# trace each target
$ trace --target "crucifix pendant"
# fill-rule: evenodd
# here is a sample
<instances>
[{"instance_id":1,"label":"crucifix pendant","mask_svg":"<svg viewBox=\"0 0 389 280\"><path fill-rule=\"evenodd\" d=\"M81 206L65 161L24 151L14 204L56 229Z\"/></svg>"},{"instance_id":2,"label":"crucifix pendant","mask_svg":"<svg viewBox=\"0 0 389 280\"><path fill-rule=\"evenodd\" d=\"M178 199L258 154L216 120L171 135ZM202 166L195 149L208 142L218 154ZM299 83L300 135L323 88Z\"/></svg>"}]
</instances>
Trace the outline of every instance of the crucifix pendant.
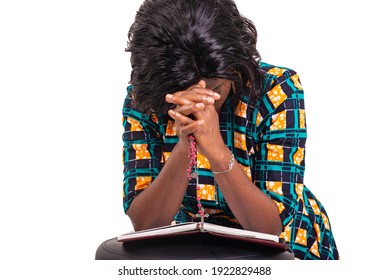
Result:
<instances>
[{"instance_id":1,"label":"crucifix pendant","mask_svg":"<svg viewBox=\"0 0 389 280\"><path fill-rule=\"evenodd\" d=\"M202 211L202 214L198 214L200 213L196 214L197 219L198 218L200 218L200 230L203 231L204 231L204 218L208 218L209 216L209 215L207 212L205 215L204 210L204 208L201 208L200 211Z\"/></svg>"}]
</instances>

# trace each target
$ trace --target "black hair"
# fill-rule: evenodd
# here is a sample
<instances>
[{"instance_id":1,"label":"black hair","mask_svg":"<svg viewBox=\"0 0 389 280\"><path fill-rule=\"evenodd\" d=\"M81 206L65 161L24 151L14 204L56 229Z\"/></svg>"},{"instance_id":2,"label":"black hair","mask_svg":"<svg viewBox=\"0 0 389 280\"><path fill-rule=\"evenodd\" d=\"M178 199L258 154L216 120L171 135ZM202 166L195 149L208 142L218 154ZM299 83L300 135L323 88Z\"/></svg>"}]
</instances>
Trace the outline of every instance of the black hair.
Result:
<instances>
[{"instance_id":1,"label":"black hair","mask_svg":"<svg viewBox=\"0 0 389 280\"><path fill-rule=\"evenodd\" d=\"M262 76L258 66L260 56L256 48L257 38L257 30L251 21L240 14L233 0L145 0L141 6L128 33L128 41L126 51L131 52L131 61L132 69L130 82L133 88L131 93L134 99L136 108L145 112L165 113L170 106L165 100L165 95L179 91L199 82L203 78L222 78L232 80L238 95L245 94L251 97L258 95L262 82Z\"/></svg>"}]
</instances>

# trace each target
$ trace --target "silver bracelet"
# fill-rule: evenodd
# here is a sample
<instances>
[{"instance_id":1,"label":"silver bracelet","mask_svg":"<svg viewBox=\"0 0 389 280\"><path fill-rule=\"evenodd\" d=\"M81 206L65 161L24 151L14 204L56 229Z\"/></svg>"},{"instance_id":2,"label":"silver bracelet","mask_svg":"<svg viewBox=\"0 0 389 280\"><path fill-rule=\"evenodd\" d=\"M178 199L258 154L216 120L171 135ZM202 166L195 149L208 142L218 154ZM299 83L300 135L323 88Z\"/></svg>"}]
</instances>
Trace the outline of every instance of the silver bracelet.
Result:
<instances>
[{"instance_id":1,"label":"silver bracelet","mask_svg":"<svg viewBox=\"0 0 389 280\"><path fill-rule=\"evenodd\" d=\"M234 166L235 160L234 155L231 153L230 161L229 162L228 169L227 169L223 171L212 171L213 174L222 174L227 173L232 170L233 166Z\"/></svg>"}]
</instances>

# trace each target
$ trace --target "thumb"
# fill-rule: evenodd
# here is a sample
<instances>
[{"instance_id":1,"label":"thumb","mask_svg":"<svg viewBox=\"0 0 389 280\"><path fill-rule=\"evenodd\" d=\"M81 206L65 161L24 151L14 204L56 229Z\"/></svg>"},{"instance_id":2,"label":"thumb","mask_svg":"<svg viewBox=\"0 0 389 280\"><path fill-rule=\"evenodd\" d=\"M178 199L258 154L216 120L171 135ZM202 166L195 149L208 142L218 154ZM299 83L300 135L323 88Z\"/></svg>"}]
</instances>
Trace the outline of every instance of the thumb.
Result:
<instances>
[{"instance_id":1,"label":"thumb","mask_svg":"<svg viewBox=\"0 0 389 280\"><path fill-rule=\"evenodd\" d=\"M202 88L206 88L206 82L204 80L200 80L198 83L198 86L199 84Z\"/></svg>"}]
</instances>

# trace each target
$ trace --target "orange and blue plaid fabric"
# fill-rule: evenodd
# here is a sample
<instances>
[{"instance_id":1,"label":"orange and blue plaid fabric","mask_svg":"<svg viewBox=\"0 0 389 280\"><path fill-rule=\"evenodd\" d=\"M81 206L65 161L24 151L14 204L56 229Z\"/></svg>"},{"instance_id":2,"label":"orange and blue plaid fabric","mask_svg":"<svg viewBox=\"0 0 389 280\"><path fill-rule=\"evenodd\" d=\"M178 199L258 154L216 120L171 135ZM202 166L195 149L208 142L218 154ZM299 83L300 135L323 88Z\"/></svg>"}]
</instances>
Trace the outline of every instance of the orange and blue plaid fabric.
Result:
<instances>
[{"instance_id":1,"label":"orange and blue plaid fabric","mask_svg":"<svg viewBox=\"0 0 389 280\"><path fill-rule=\"evenodd\" d=\"M258 101L249 101L243 96L233 108L230 96L226 101L220 114L220 130L226 145L234 155L238 163L253 183L272 199L277 206L284 228L280 237L286 241L298 259L339 259L338 253L327 213L320 202L303 183L305 164L304 160L306 137L306 126L303 89L298 76L292 69L278 67L261 62L259 66L265 75L263 93ZM124 172L123 195L123 204L125 212L135 197L152 183L163 167L178 140L174 121L166 114L146 115L132 107L131 86L129 86L123 109L124 142L123 153ZM175 218L176 223L195 220L197 211L197 193L202 198L201 203L209 215L208 222L234 227L240 227L213 178L209 161L202 155L198 153L197 158L200 190L196 190L195 180L190 181L180 209Z\"/></svg>"}]
</instances>

